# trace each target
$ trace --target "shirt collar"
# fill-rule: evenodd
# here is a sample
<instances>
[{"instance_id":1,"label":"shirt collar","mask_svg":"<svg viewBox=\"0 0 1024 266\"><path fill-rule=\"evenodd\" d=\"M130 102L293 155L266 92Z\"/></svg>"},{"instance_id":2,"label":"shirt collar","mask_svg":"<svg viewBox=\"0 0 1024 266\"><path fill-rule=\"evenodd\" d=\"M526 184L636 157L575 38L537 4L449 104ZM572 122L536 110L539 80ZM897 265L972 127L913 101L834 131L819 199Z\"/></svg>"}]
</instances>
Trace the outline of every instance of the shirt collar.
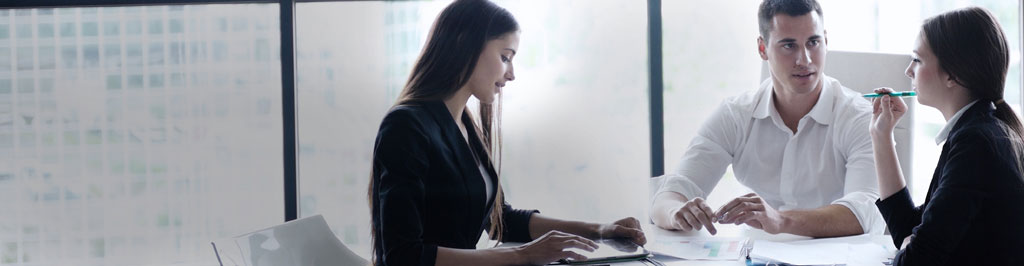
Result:
<instances>
[{"instance_id":1,"label":"shirt collar","mask_svg":"<svg viewBox=\"0 0 1024 266\"><path fill-rule=\"evenodd\" d=\"M823 76L821 93L815 105L805 117L809 116L815 121L821 124L827 125L832 122L833 115L832 113L835 100L833 96L834 92L838 84L835 80L827 76ZM759 119L767 118L773 113L778 115L778 112L774 106L773 101L774 96L773 89L773 83L771 77L762 82L758 101L753 114L754 118Z\"/></svg>"},{"instance_id":2,"label":"shirt collar","mask_svg":"<svg viewBox=\"0 0 1024 266\"><path fill-rule=\"evenodd\" d=\"M773 96L772 88L773 86L773 82L771 78L767 78L769 79L764 80L760 86L759 93L760 93L757 98L753 115L757 119L763 119L769 117L771 113L774 109L772 102Z\"/></svg>"},{"instance_id":3,"label":"shirt collar","mask_svg":"<svg viewBox=\"0 0 1024 266\"><path fill-rule=\"evenodd\" d=\"M971 107L979 100L975 100L963 107L953 115L943 128L939 132L935 139L936 145L938 145L947 140L949 134L952 129L956 124L960 117Z\"/></svg>"}]
</instances>

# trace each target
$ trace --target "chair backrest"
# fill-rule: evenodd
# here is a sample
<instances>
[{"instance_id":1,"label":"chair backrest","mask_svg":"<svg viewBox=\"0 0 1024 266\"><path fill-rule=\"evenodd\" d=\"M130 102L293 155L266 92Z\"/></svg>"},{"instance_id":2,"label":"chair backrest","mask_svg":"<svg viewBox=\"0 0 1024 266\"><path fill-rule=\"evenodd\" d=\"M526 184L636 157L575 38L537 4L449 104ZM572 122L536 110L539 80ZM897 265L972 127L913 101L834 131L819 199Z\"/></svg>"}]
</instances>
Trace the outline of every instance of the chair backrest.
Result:
<instances>
[{"instance_id":1,"label":"chair backrest","mask_svg":"<svg viewBox=\"0 0 1024 266\"><path fill-rule=\"evenodd\" d=\"M910 55L900 54L870 53L842 51L828 51L824 73L840 81L842 85L860 93L872 93L874 88L883 87L890 87L898 91L911 90L911 80L905 76L905 70L911 59ZM912 181L912 145L914 111L916 100L909 99L905 101L908 105L908 110L894 130L894 135L898 157L909 189ZM763 61L761 69L761 80L769 78L769 72L767 61Z\"/></svg>"},{"instance_id":2,"label":"chair backrest","mask_svg":"<svg viewBox=\"0 0 1024 266\"><path fill-rule=\"evenodd\" d=\"M221 265L270 266L286 265L295 266L342 265L365 266L371 264L347 248L333 233L324 219L321 215L314 215L238 236L229 241L223 240L213 242L214 250Z\"/></svg>"}]
</instances>

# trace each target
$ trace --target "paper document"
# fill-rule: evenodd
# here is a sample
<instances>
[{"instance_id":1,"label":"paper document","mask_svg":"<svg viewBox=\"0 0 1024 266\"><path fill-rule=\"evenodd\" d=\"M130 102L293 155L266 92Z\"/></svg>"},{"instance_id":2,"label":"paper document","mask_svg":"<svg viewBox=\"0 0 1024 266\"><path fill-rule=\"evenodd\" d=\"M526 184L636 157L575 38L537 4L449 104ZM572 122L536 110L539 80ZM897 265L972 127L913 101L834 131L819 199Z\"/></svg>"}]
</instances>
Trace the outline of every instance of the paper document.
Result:
<instances>
[{"instance_id":1,"label":"paper document","mask_svg":"<svg viewBox=\"0 0 1024 266\"><path fill-rule=\"evenodd\" d=\"M879 265L891 258L894 251L889 251L886 247L870 241L870 236L862 236L844 237L785 242L761 241L754 241L749 256L752 260L781 263L793 265L845 265L849 266L860 265Z\"/></svg>"},{"instance_id":2,"label":"paper document","mask_svg":"<svg viewBox=\"0 0 1024 266\"><path fill-rule=\"evenodd\" d=\"M696 237L692 238L680 238L660 239L648 244L647 249L657 254L690 260L738 260L744 257L748 242L747 238L715 238Z\"/></svg>"}]
</instances>

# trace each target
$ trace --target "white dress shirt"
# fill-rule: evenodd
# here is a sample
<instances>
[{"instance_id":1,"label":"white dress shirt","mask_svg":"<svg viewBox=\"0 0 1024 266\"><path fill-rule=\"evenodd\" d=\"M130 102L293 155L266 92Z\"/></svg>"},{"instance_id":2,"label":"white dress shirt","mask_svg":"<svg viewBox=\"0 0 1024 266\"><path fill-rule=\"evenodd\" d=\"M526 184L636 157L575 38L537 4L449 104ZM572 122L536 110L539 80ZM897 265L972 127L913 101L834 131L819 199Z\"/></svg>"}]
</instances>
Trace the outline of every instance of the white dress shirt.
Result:
<instances>
[{"instance_id":1,"label":"white dress shirt","mask_svg":"<svg viewBox=\"0 0 1024 266\"><path fill-rule=\"evenodd\" d=\"M808 114L801 118L795 134L784 123L774 105L771 79L765 80L758 90L726 99L702 126L673 172L666 174L664 182L654 195L667 191L677 192L691 199L698 197L706 198L731 164L738 181L751 189L777 210L814 209L833 204L845 206L856 216L865 233L881 234L886 226L874 203L879 196L869 129L871 106L869 102L831 77L823 76L823 85L818 101Z\"/></svg>"},{"instance_id":2,"label":"white dress shirt","mask_svg":"<svg viewBox=\"0 0 1024 266\"><path fill-rule=\"evenodd\" d=\"M979 101L975 100L963 107L951 117L944 127L940 131L936 137L935 141L936 145L940 145L948 139L948 135L951 130L956 124L959 119L963 114L965 112L976 103Z\"/></svg>"},{"instance_id":3,"label":"white dress shirt","mask_svg":"<svg viewBox=\"0 0 1024 266\"><path fill-rule=\"evenodd\" d=\"M485 203L491 201L492 197L494 196L494 192L491 191L494 190L494 185L488 172L482 163L478 163L478 168L482 175L485 186L486 195L486 199Z\"/></svg>"}]
</instances>

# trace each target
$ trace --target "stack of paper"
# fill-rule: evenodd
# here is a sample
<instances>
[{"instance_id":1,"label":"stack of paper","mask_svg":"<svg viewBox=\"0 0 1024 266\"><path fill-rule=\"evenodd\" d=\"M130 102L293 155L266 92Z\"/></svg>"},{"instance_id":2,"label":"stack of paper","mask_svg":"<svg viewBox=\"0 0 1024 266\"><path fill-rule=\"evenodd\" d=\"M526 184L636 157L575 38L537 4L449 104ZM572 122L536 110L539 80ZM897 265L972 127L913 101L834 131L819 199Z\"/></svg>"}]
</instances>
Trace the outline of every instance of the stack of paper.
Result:
<instances>
[{"instance_id":1,"label":"stack of paper","mask_svg":"<svg viewBox=\"0 0 1024 266\"><path fill-rule=\"evenodd\" d=\"M871 242L869 236L859 236L808 240L787 242L755 241L749 255L750 259L765 262L782 263L792 265L880 265L892 257L892 252L881 245Z\"/></svg>"},{"instance_id":2,"label":"stack of paper","mask_svg":"<svg viewBox=\"0 0 1024 266\"><path fill-rule=\"evenodd\" d=\"M836 243L826 243L811 245L804 245L780 242L764 241L755 241L753 248L750 254L751 260L759 260L769 262L776 262L794 265L843 265L847 264L847 258L848 244Z\"/></svg>"}]
</instances>

